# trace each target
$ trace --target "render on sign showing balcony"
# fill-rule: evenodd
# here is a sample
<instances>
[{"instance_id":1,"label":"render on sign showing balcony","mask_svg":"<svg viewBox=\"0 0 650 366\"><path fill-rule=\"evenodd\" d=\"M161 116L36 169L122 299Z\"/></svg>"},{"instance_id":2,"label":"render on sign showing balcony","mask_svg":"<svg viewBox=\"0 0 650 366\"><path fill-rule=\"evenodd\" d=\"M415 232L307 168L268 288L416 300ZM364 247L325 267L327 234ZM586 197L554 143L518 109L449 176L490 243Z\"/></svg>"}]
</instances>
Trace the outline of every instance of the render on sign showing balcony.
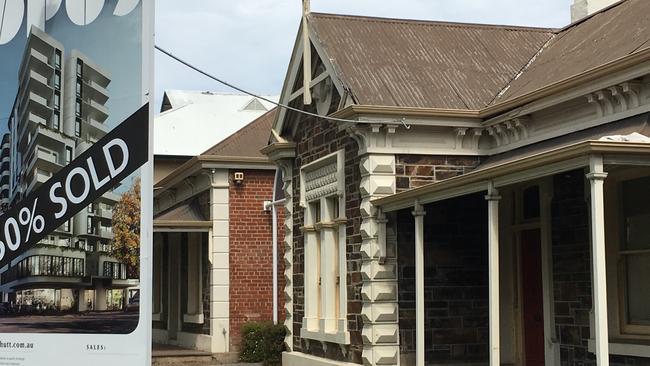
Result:
<instances>
[{"instance_id":1,"label":"render on sign showing balcony","mask_svg":"<svg viewBox=\"0 0 650 366\"><path fill-rule=\"evenodd\" d=\"M38 168L47 171L52 172L56 172L61 169L63 165L60 161L60 154L56 152L37 147L35 151L29 157L26 165L28 172L35 168Z\"/></svg>"},{"instance_id":2,"label":"render on sign showing balcony","mask_svg":"<svg viewBox=\"0 0 650 366\"><path fill-rule=\"evenodd\" d=\"M102 88L106 89L110 83L110 74L107 70L100 66L77 50L73 50L71 53L71 57L73 60L76 58L80 59L83 63L83 80L87 82L93 82L98 86Z\"/></svg>"},{"instance_id":3,"label":"render on sign showing balcony","mask_svg":"<svg viewBox=\"0 0 650 366\"><path fill-rule=\"evenodd\" d=\"M53 175L53 173L49 172L36 168L34 172L33 176L29 182L25 191L25 194L28 194L51 178Z\"/></svg>"},{"instance_id":4,"label":"render on sign showing balcony","mask_svg":"<svg viewBox=\"0 0 650 366\"><path fill-rule=\"evenodd\" d=\"M113 210L111 209L107 209L103 208L105 209L99 209L95 211L95 215L105 219L112 220L113 216Z\"/></svg>"},{"instance_id":5,"label":"render on sign showing balcony","mask_svg":"<svg viewBox=\"0 0 650 366\"><path fill-rule=\"evenodd\" d=\"M84 87L83 91L84 95L96 101L102 105L106 103L109 98L109 94L106 88L103 87L98 83L92 80L84 80L83 83Z\"/></svg>"},{"instance_id":6,"label":"render on sign showing balcony","mask_svg":"<svg viewBox=\"0 0 650 366\"><path fill-rule=\"evenodd\" d=\"M99 139L106 135L110 130L106 125L92 118L88 118L85 122L86 122L84 126L88 136L93 137L96 139ZM84 128L81 129L84 130Z\"/></svg>"},{"instance_id":7,"label":"render on sign showing balcony","mask_svg":"<svg viewBox=\"0 0 650 366\"><path fill-rule=\"evenodd\" d=\"M23 105L25 106L24 113L29 112L36 114L44 118L49 118L53 111L49 102L46 98L35 93L30 91L29 93L25 95L25 99Z\"/></svg>"},{"instance_id":8,"label":"render on sign showing balcony","mask_svg":"<svg viewBox=\"0 0 650 366\"><path fill-rule=\"evenodd\" d=\"M112 232L112 227L105 227L100 225L99 227L99 231L98 232L100 237L106 239L113 239L114 237L113 230Z\"/></svg>"},{"instance_id":9,"label":"render on sign showing balcony","mask_svg":"<svg viewBox=\"0 0 650 366\"><path fill-rule=\"evenodd\" d=\"M31 112L26 112L24 120L20 124L20 129L18 133L18 140L21 144L23 141L23 139L26 139L26 131L31 131L36 128L36 126L40 125L47 126L49 119L44 118L41 116Z\"/></svg>"},{"instance_id":10,"label":"render on sign showing balcony","mask_svg":"<svg viewBox=\"0 0 650 366\"><path fill-rule=\"evenodd\" d=\"M92 211L93 212L88 212L88 215L91 216L99 218L108 220L112 220L113 214L113 210L108 208L97 208Z\"/></svg>"},{"instance_id":11,"label":"render on sign showing balcony","mask_svg":"<svg viewBox=\"0 0 650 366\"><path fill-rule=\"evenodd\" d=\"M108 108L101 104L96 101L89 98L83 98L82 100L84 104L83 105L84 114L90 119L95 119L93 120L104 122L108 117Z\"/></svg>"},{"instance_id":12,"label":"render on sign showing balcony","mask_svg":"<svg viewBox=\"0 0 650 366\"><path fill-rule=\"evenodd\" d=\"M27 63L23 62L22 66L19 72L20 78L24 78L24 74L25 74L27 70L32 70L48 78L52 76L54 72L54 67L50 63L47 56L37 50L32 48L27 50L26 57L28 57ZM55 50L52 48L52 52Z\"/></svg>"},{"instance_id":13,"label":"render on sign showing balcony","mask_svg":"<svg viewBox=\"0 0 650 366\"><path fill-rule=\"evenodd\" d=\"M28 91L34 92L49 100L51 99L54 90L49 81L52 77L47 77L40 74L31 70L26 74L27 78L20 81L21 88L23 91L19 98L20 99L24 98L24 94Z\"/></svg>"}]
</instances>

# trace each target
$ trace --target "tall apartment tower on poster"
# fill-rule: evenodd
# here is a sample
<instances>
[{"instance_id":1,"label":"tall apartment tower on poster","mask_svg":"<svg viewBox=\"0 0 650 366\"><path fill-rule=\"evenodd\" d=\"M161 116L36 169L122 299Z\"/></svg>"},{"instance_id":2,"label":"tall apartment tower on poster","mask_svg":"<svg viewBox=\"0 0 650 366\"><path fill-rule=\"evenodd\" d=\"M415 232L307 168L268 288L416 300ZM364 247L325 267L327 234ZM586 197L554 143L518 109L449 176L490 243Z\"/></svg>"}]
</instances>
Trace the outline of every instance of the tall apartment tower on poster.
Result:
<instances>
[{"instance_id":1,"label":"tall apartment tower on poster","mask_svg":"<svg viewBox=\"0 0 650 366\"><path fill-rule=\"evenodd\" d=\"M10 202L10 161L11 163L10 155L11 147L10 140L10 136L7 132L2 138L0 145L0 212L4 212L8 206Z\"/></svg>"},{"instance_id":2,"label":"tall apartment tower on poster","mask_svg":"<svg viewBox=\"0 0 650 366\"><path fill-rule=\"evenodd\" d=\"M107 88L111 80L108 72L77 50L65 51L61 43L36 27L31 27L19 75L19 88L15 104L9 120L9 134L3 138L2 155L4 159L6 141L9 146L7 175L3 159L0 168L1 183L8 174L8 195L0 182L0 200L9 204L17 202L31 193L79 155L108 133L109 128L104 124L110 114L106 105L109 98ZM117 192L109 191L85 210L80 212L33 248L15 259L10 266L0 273L0 288L2 300L26 306L39 306L51 309L76 311L118 309L123 307L127 289L138 287L138 280L128 279L126 265L111 257L112 225L113 207L119 199Z\"/></svg>"}]
</instances>

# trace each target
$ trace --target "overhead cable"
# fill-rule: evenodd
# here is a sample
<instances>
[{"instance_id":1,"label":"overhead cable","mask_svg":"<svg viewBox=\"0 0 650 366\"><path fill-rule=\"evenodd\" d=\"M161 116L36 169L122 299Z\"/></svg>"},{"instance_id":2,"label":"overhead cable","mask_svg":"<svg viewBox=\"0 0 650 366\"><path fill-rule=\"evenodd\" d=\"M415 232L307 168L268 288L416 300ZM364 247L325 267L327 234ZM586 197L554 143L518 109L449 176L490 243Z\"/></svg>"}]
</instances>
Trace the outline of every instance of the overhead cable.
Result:
<instances>
[{"instance_id":1,"label":"overhead cable","mask_svg":"<svg viewBox=\"0 0 650 366\"><path fill-rule=\"evenodd\" d=\"M318 118L339 122L358 123L359 121L355 120L345 119L319 115L319 114L306 111L278 102L272 100L266 97L258 95L219 78L190 63L157 45L155 45L155 49L174 60L195 71L219 83L242 93L262 100L281 108L305 115ZM410 126L406 124L405 119L400 120L396 120L393 122L401 123L405 128L410 129ZM388 123L385 121L373 121L376 123ZM363 121L366 122L374 122L372 121Z\"/></svg>"}]
</instances>

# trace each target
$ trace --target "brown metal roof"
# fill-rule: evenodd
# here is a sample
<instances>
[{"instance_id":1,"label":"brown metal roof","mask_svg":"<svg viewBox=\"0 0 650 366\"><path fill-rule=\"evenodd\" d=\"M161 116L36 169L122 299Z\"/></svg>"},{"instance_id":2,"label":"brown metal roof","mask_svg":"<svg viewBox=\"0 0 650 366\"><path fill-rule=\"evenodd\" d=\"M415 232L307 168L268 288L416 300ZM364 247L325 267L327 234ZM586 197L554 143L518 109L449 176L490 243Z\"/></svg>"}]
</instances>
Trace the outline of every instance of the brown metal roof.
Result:
<instances>
[{"instance_id":1,"label":"brown metal roof","mask_svg":"<svg viewBox=\"0 0 650 366\"><path fill-rule=\"evenodd\" d=\"M228 157L251 158L268 158L259 151L266 146L269 138L269 132L276 117L277 109L272 109L236 132L201 154L201 156L217 156Z\"/></svg>"},{"instance_id":2,"label":"brown metal roof","mask_svg":"<svg viewBox=\"0 0 650 366\"><path fill-rule=\"evenodd\" d=\"M336 15L312 13L308 19L321 45L339 73L340 80L351 90L356 103L364 105L478 110L487 106L525 66L539 50L553 35L553 31L549 29L405 20Z\"/></svg>"},{"instance_id":3,"label":"brown metal roof","mask_svg":"<svg viewBox=\"0 0 650 366\"><path fill-rule=\"evenodd\" d=\"M647 27L650 22L650 0L626 0L595 15L561 30L519 77L510 84L507 90L495 102L501 102L521 96L546 86L553 84L624 57L650 48L650 32Z\"/></svg>"},{"instance_id":4,"label":"brown metal roof","mask_svg":"<svg viewBox=\"0 0 650 366\"><path fill-rule=\"evenodd\" d=\"M505 26L390 19L311 13L309 21L319 42L337 71L342 83L350 90L357 104L375 106L448 109L455 110L479 110L515 99L603 66L620 59L650 49L650 0L623 0L613 6L560 30Z\"/></svg>"}]
</instances>

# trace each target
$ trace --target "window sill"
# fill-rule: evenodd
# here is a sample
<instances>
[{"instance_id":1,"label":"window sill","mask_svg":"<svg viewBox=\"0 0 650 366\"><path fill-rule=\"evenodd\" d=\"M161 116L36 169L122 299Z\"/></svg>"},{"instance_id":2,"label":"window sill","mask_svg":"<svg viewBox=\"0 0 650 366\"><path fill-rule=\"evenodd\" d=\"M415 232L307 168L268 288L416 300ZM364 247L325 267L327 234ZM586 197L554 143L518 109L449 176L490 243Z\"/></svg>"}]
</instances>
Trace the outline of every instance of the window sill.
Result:
<instances>
[{"instance_id":1,"label":"window sill","mask_svg":"<svg viewBox=\"0 0 650 366\"><path fill-rule=\"evenodd\" d=\"M327 342L339 344L350 344L350 337L349 332L345 331L338 331L335 333L329 333L318 331L312 331L305 328L301 328L301 332L300 334L301 338L319 341L323 342Z\"/></svg>"},{"instance_id":2,"label":"window sill","mask_svg":"<svg viewBox=\"0 0 650 366\"><path fill-rule=\"evenodd\" d=\"M646 344L634 343L631 340L629 343L625 343L619 340L609 340L609 353L613 355L617 355L639 357L650 357L650 345ZM588 351L595 354L595 349L596 347L594 339L589 339L588 344Z\"/></svg>"},{"instance_id":3,"label":"window sill","mask_svg":"<svg viewBox=\"0 0 650 366\"><path fill-rule=\"evenodd\" d=\"M204 322L204 315L202 314L184 314L183 317L183 322L186 323L199 324L203 324Z\"/></svg>"}]
</instances>

